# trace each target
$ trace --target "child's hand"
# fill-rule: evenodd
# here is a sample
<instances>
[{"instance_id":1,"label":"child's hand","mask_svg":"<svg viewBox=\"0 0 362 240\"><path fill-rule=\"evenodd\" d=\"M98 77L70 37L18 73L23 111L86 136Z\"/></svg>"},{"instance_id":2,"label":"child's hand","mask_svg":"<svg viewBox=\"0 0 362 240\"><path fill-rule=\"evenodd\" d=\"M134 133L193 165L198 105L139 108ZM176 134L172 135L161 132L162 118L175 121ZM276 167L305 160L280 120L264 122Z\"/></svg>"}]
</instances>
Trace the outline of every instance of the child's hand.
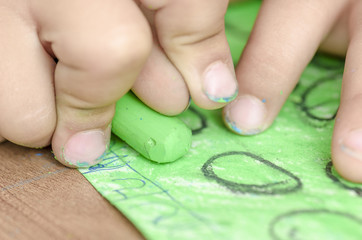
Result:
<instances>
[{"instance_id":1,"label":"child's hand","mask_svg":"<svg viewBox=\"0 0 362 240\"><path fill-rule=\"evenodd\" d=\"M262 4L258 18L247 45L238 64L236 73L239 84L239 94L236 100L224 108L224 119L228 126L236 132L243 135L254 134L263 131L271 125L289 94L293 89L304 69L311 59L320 45L322 50L326 50L334 54L343 55L347 52L340 107L337 115L332 144L332 154L334 165L341 175L352 181L362 182L362 80L362 1L346 0L290 1L276 0L272 1L265 0Z\"/></svg>"},{"instance_id":2,"label":"child's hand","mask_svg":"<svg viewBox=\"0 0 362 240\"><path fill-rule=\"evenodd\" d=\"M194 99L200 106L208 108L222 107L226 103L218 103L224 98L232 98L237 89L237 85L233 72L233 67L224 33L223 17L227 7L227 0L144 0L136 2L132 0L109 0L97 1L75 0L26 0L22 1L0 0L0 90L0 141L7 139L14 143L30 147L42 147L51 143L55 155L59 161L68 166L76 167L96 164L106 149L110 139L110 125L114 112L114 103L130 89L151 53L145 68L134 89L138 95L150 105L162 112L172 114L179 112L186 108L189 100L189 94L184 79ZM154 32L154 44L152 44L151 28L142 12L146 13ZM157 91L168 93L162 98L157 98Z\"/></svg>"},{"instance_id":3,"label":"child's hand","mask_svg":"<svg viewBox=\"0 0 362 240\"><path fill-rule=\"evenodd\" d=\"M157 111L169 115L174 115L184 111L187 107L191 96L194 102L202 108L211 109L220 108L237 96L237 83L228 44L226 40L224 29L224 17L229 0L173 0L169 1L163 0L143 0L144 5L143 10L151 25L154 40L151 54L143 70L132 89L140 99Z\"/></svg>"}]
</instances>

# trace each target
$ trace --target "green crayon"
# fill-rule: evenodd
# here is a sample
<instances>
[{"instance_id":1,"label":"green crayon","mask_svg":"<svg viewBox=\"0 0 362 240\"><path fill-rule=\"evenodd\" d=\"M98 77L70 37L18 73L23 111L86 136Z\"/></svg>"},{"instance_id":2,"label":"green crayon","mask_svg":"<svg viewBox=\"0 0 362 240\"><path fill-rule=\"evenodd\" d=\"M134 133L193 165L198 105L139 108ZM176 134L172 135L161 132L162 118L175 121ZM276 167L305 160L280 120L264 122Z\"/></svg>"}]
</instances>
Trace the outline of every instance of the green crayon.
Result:
<instances>
[{"instance_id":1,"label":"green crayon","mask_svg":"<svg viewBox=\"0 0 362 240\"><path fill-rule=\"evenodd\" d=\"M151 109L145 105L132 93L128 92L117 102L115 115L112 124L112 132L146 158L159 163L171 162L176 160L186 154L190 148L191 144L191 131L180 119L163 115Z\"/></svg>"}]
</instances>

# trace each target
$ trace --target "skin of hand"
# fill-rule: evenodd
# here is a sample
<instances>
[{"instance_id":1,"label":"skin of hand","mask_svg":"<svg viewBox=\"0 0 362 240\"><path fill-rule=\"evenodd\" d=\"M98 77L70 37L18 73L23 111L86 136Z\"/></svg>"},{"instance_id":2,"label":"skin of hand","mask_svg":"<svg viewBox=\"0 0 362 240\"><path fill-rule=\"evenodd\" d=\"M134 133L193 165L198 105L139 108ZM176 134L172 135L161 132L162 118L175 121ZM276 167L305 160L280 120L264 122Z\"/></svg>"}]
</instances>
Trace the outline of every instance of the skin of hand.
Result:
<instances>
[{"instance_id":1,"label":"skin of hand","mask_svg":"<svg viewBox=\"0 0 362 240\"><path fill-rule=\"evenodd\" d=\"M0 63L0 141L7 140L20 145L37 148L51 144L56 159L65 165L71 167L87 167L98 163L109 145L110 135L110 126L114 112L115 102L129 90L136 81L133 90L146 104L163 113L171 115L181 112L187 107L191 95L199 106L210 109L219 108L236 97L238 88L230 53L224 32L224 16L228 4L228 0L104 0L100 1L72 0L26 0L22 1L0 0L0 55L3 59Z\"/></svg>"},{"instance_id":2,"label":"skin of hand","mask_svg":"<svg viewBox=\"0 0 362 240\"><path fill-rule=\"evenodd\" d=\"M354 0L332 0L304 1L264 0L253 29L236 69L236 73L239 85L239 93L237 98L224 108L223 114L226 125L233 131L242 135L252 135L263 131L270 126L299 79L302 72L318 49L337 55L346 56L342 86L340 106L336 118L332 143L332 157L335 168L345 179L356 182L362 182L362 109L362 80L362 1ZM279 95L282 90L283 95Z\"/></svg>"}]
</instances>

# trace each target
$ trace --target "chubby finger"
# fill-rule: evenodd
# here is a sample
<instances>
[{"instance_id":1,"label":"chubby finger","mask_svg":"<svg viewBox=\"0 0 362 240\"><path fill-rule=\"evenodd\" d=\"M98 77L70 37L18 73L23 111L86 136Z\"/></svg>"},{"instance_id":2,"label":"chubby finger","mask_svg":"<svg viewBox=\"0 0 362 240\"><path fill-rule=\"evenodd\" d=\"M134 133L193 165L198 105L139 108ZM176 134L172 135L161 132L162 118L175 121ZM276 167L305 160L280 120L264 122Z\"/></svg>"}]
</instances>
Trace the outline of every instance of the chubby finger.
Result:
<instances>
[{"instance_id":1,"label":"chubby finger","mask_svg":"<svg viewBox=\"0 0 362 240\"><path fill-rule=\"evenodd\" d=\"M146 20L133 1L124 1L112 0L91 2L83 0L52 1L44 0L37 6L39 19L42 26L40 34L42 41L49 44L53 54L59 59L55 71L55 86L57 113L57 125L52 141L52 147L55 155L60 162L71 167L86 167L98 163L101 159L108 146L110 137L110 125L114 112L115 102L130 89L141 69L150 51L152 42L149 27Z\"/></svg>"},{"instance_id":2,"label":"chubby finger","mask_svg":"<svg viewBox=\"0 0 362 240\"><path fill-rule=\"evenodd\" d=\"M49 145L55 128L56 120L56 116L53 86L53 74L55 63L53 59L44 50L39 40L33 24L32 17L19 10L18 5L13 5L7 6L5 3L5 7L0 7L0 55L2 59L0 62L0 142L6 139L16 144L29 147L43 147Z\"/></svg>"},{"instance_id":3,"label":"chubby finger","mask_svg":"<svg viewBox=\"0 0 362 240\"><path fill-rule=\"evenodd\" d=\"M341 100L339 110L336 118L333 137L332 140L332 155L333 163L337 171L345 178L351 181L362 183L362 111L361 107L362 103L362 84L361 79L362 75L362 71L361 67L362 63L362 44L362 4L360 1L356 1L352 8L350 20L350 43L347 51L345 69L342 84Z\"/></svg>"},{"instance_id":4,"label":"chubby finger","mask_svg":"<svg viewBox=\"0 0 362 240\"><path fill-rule=\"evenodd\" d=\"M141 72L131 90L146 104L153 109L165 115L174 115L178 114L186 109L189 103L190 96L186 85L182 76L169 59L159 44L158 38L153 21L154 16L154 12L141 6L140 6L149 22L153 33L153 45L150 56L148 58Z\"/></svg>"},{"instance_id":5,"label":"chubby finger","mask_svg":"<svg viewBox=\"0 0 362 240\"><path fill-rule=\"evenodd\" d=\"M195 103L203 108L212 109L222 107L236 96L237 90L237 83L235 77L233 65L228 44L227 43L224 31L224 15L226 11L228 2L227 0L177 0L169 1L147 0L142 0L143 5L148 8L155 11L154 18L154 23L160 45L165 52L167 56L180 73L188 86L191 95Z\"/></svg>"},{"instance_id":6,"label":"chubby finger","mask_svg":"<svg viewBox=\"0 0 362 240\"><path fill-rule=\"evenodd\" d=\"M263 1L262 5L252 32L237 67L236 73L239 84L239 94L236 100L224 108L224 119L227 126L236 133L244 135L256 134L264 130L271 125L285 101L299 79L302 72L315 53L319 45L328 33L346 5L346 1L341 0L325 1Z\"/></svg>"},{"instance_id":7,"label":"chubby finger","mask_svg":"<svg viewBox=\"0 0 362 240\"><path fill-rule=\"evenodd\" d=\"M176 115L184 111L188 106L190 97L189 94L188 89L181 75L171 62L169 60L157 43L155 43L151 52L151 54L132 88L133 92L146 104L153 109L165 115Z\"/></svg>"}]
</instances>

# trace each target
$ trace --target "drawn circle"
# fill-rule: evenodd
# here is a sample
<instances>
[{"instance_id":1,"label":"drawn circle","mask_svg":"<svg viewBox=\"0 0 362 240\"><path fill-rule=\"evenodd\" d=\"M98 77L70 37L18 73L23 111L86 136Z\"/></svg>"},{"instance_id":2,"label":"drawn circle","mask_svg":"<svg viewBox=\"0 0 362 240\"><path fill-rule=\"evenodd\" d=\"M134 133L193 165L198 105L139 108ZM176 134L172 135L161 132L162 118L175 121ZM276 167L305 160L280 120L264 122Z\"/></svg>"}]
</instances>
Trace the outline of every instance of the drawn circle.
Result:
<instances>
[{"instance_id":1,"label":"drawn circle","mask_svg":"<svg viewBox=\"0 0 362 240\"><path fill-rule=\"evenodd\" d=\"M327 70L339 71L343 71L344 66L344 62L343 58L332 57L329 55L318 53L312 58L311 64L319 68L321 68Z\"/></svg>"},{"instance_id":2,"label":"drawn circle","mask_svg":"<svg viewBox=\"0 0 362 240\"><path fill-rule=\"evenodd\" d=\"M235 151L218 154L212 157L204 163L201 169L205 177L214 180L219 184L227 188L235 193L248 193L264 195L284 194L294 192L298 190L303 186L299 178L290 172L261 157L248 152ZM240 175L237 170L242 169L244 171L257 173L262 168L264 169L263 176L270 176L270 179L262 179L256 174L252 178L248 177L243 179ZM225 166L229 168L224 172L229 172L233 170L234 175L230 176L220 176L220 171L216 169L225 169ZM276 175L278 180L273 180Z\"/></svg>"},{"instance_id":3,"label":"drawn circle","mask_svg":"<svg viewBox=\"0 0 362 240\"><path fill-rule=\"evenodd\" d=\"M281 215L272 220L269 230L273 240L318 240L322 239L335 240L343 239L346 240L358 240L362 239L362 220L351 214L338 211L334 211L326 209L310 209L308 210L298 210L289 212Z\"/></svg>"},{"instance_id":4,"label":"drawn circle","mask_svg":"<svg viewBox=\"0 0 362 240\"><path fill-rule=\"evenodd\" d=\"M338 73L334 73L326 77L319 79L306 89L301 96L301 102L298 104L303 112L310 118L314 120L321 121L330 121L334 119L336 115L338 109L340 96L339 97L340 88L340 84L337 86L336 81L342 81L342 75ZM335 89L332 92L331 88ZM336 96L330 93L335 93ZM326 95L320 95L324 93Z\"/></svg>"},{"instance_id":5,"label":"drawn circle","mask_svg":"<svg viewBox=\"0 0 362 240\"><path fill-rule=\"evenodd\" d=\"M357 184L351 183L345 180L344 180L334 171L332 161L331 161L329 162L328 162L325 168L326 175L335 183L344 188L348 190L353 191L359 196L362 197L362 186L361 188L359 183L358 185L360 186L358 188Z\"/></svg>"},{"instance_id":6,"label":"drawn circle","mask_svg":"<svg viewBox=\"0 0 362 240\"><path fill-rule=\"evenodd\" d=\"M191 129L192 133L192 135L196 135L201 133L203 129L205 129L207 126L207 122L206 117L193 107L191 105L187 111L179 115L179 118Z\"/></svg>"}]
</instances>

